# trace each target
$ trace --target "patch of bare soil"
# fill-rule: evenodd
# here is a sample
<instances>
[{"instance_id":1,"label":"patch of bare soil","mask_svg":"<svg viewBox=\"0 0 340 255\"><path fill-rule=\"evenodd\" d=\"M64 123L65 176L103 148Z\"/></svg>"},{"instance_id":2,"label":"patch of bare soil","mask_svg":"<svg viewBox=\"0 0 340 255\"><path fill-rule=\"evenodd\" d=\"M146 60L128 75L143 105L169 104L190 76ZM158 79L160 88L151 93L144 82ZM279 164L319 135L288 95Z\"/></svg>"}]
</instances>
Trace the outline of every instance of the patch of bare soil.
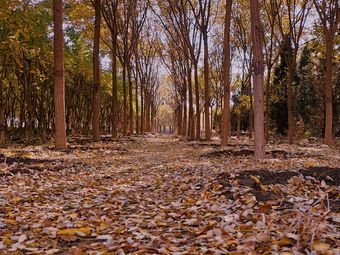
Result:
<instances>
[{"instance_id":1,"label":"patch of bare soil","mask_svg":"<svg viewBox=\"0 0 340 255\"><path fill-rule=\"evenodd\" d=\"M223 173L218 176L219 182L225 189L224 195L230 197L230 193L232 185L231 183L236 183L240 185L248 187L252 189L251 193L255 196L258 202L266 202L271 201L272 203L280 205L280 210L284 208L291 208L293 204L280 192L276 192L275 189L271 190L266 185L274 185L278 184L283 185L289 184L296 185L305 185L305 187L313 187L317 188L319 186L333 186L340 187L340 168L320 167L312 167L306 169L273 171L267 170L249 170L240 172L235 175L231 175L230 173ZM340 199L336 192L329 192L327 201L325 201L331 210L336 212L340 212ZM289 190L288 185L286 190Z\"/></svg>"}]
</instances>

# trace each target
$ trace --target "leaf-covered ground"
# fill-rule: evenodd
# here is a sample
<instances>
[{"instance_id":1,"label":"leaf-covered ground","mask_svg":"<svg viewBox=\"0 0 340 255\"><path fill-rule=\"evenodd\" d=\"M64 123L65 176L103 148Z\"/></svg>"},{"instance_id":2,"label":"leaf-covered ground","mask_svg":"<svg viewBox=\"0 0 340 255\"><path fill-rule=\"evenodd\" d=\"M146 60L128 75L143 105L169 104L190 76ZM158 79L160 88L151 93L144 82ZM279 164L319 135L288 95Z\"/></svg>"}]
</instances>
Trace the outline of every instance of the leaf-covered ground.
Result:
<instances>
[{"instance_id":1,"label":"leaf-covered ground","mask_svg":"<svg viewBox=\"0 0 340 255\"><path fill-rule=\"evenodd\" d=\"M267 146L268 159L258 162L254 161L252 147L247 139L241 140L232 139L230 146L222 150L214 142L186 142L173 137L159 137L151 136L115 140L105 139L100 143L93 143L85 139L74 140L66 151L56 151L50 146L14 147L0 150L0 254L339 254L340 208L340 154L338 149L325 147L319 144L304 143L299 145L275 144Z\"/></svg>"}]
</instances>

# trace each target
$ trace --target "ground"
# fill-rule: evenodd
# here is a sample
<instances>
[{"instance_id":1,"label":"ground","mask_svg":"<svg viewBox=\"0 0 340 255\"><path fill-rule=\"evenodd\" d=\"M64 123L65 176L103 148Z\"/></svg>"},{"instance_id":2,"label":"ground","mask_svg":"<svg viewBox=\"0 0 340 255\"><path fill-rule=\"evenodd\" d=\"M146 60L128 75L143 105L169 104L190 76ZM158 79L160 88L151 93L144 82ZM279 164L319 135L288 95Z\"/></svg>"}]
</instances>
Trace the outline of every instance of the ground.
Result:
<instances>
[{"instance_id":1,"label":"ground","mask_svg":"<svg viewBox=\"0 0 340 255\"><path fill-rule=\"evenodd\" d=\"M267 145L267 159L258 162L253 159L252 143L247 138L239 139L233 138L227 148L221 150L215 142L187 142L171 136L150 135L140 137L123 138L114 140L106 138L98 144L84 138L71 139L69 149L62 151L53 150L52 145L36 146L16 146L0 150L0 254L339 254L340 208L340 157L339 148L306 142L296 145L274 143Z\"/></svg>"}]
</instances>

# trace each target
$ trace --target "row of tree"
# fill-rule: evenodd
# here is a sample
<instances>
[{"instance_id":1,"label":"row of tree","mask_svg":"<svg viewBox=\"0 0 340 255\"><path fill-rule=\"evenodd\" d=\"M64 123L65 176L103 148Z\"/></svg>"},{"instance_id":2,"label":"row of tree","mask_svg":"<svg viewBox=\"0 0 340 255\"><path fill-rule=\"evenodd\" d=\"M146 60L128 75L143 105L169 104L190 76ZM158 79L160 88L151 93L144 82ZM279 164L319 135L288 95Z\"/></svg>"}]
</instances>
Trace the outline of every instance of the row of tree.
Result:
<instances>
[{"instance_id":1,"label":"row of tree","mask_svg":"<svg viewBox=\"0 0 340 255\"><path fill-rule=\"evenodd\" d=\"M233 129L239 137L241 130L247 129L249 134L255 133L257 157L263 157L264 140L269 138L270 131L288 136L288 140L292 144L294 134L324 136L325 144L331 144L333 132L337 132L338 126L333 127L333 119L337 124L339 117L339 69L335 68L339 62L339 49L333 47L339 40L339 4L337 0L298 0L265 0L259 5L257 1L239 0L221 2L216 0L173 0L155 1L131 0L53 1L53 9L48 0L38 2L11 0L1 3L0 58L0 143L4 143L5 133L13 139L25 137L28 141L38 134L44 141L55 131L56 146L63 149L66 145L66 134L87 134L91 129L94 140L99 141L101 133L111 133L113 137L156 130L158 124L174 126L177 133L191 140L210 139L213 133L221 133L221 145L226 145ZM160 83L169 85L167 90L160 90Z\"/></svg>"},{"instance_id":2,"label":"row of tree","mask_svg":"<svg viewBox=\"0 0 340 255\"><path fill-rule=\"evenodd\" d=\"M320 129L324 134L324 142L331 145L333 132L333 119L338 122L338 112L332 109L338 105L338 89L334 89L339 83L339 72L335 68L339 62L339 49L334 50L334 43L340 39L337 35L339 24L339 1L291 1L273 0L263 1L258 7L259 17L254 16L257 8L255 1L227 1L221 7L219 1L200 1L195 5L190 1L163 1L157 13L166 34L164 41L168 48L163 57L172 79L178 133L186 136L191 139L199 139L201 123L200 119L203 114L206 138L210 138L210 129L217 129L220 123L222 144L226 146L229 135L229 123L236 127L239 135L242 126L247 126L250 134L255 126L255 135L262 130L262 123L265 123L265 138L269 139L269 130L276 129L278 133L285 134L287 129L288 140L292 144L294 134L320 135ZM265 73L265 122L257 115L262 106L261 87L260 83ZM201 47L204 51L203 64L204 87L199 87L198 62L201 56ZM211 52L204 41L206 30L210 31L211 37L210 44L214 43ZM232 90L233 113L230 117L230 94ZM204 110L200 107L200 94L204 94ZM223 14L218 11L213 15L211 10L221 9L225 10ZM240 114L246 112L248 117L242 119ZM253 33L248 31L252 25ZM257 40L256 35L262 36ZM323 88L323 95L319 93ZM309 126L308 131L304 126ZM235 68L231 73L231 67ZM260 54L263 50L264 56ZM261 61L265 64L263 68ZM332 97L333 92L336 96Z\"/></svg>"}]
</instances>

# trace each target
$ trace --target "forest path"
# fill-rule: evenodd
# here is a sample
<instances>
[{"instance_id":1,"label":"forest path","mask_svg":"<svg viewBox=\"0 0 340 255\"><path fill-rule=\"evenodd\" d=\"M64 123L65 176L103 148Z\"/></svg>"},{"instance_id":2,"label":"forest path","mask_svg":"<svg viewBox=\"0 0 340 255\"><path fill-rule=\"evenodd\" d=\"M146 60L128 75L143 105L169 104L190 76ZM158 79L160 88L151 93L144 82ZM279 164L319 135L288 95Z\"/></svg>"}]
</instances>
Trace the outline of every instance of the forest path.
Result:
<instances>
[{"instance_id":1,"label":"forest path","mask_svg":"<svg viewBox=\"0 0 340 255\"><path fill-rule=\"evenodd\" d=\"M51 146L16 147L0 151L6 158L6 164L2 164L0 175L0 254L32 253L43 254L225 254L232 251L243 254L253 251L261 254L267 251L302 250L310 248L311 233L318 237L318 241L329 250L335 251L339 217L336 207L330 211L324 203L327 196L333 207L340 188L327 179L323 183L319 180L310 180L289 175L284 185L263 185L250 176L237 177L245 170L270 170L295 169L319 166L327 167L327 174L335 178L339 171L340 159L338 151L311 145L306 146L268 145L273 157L260 162L254 162L249 140L232 140L228 150L221 151L215 142L186 142L171 136L126 137L117 140L105 139L98 144L85 139L71 141L69 149L57 152Z\"/></svg>"}]
</instances>

